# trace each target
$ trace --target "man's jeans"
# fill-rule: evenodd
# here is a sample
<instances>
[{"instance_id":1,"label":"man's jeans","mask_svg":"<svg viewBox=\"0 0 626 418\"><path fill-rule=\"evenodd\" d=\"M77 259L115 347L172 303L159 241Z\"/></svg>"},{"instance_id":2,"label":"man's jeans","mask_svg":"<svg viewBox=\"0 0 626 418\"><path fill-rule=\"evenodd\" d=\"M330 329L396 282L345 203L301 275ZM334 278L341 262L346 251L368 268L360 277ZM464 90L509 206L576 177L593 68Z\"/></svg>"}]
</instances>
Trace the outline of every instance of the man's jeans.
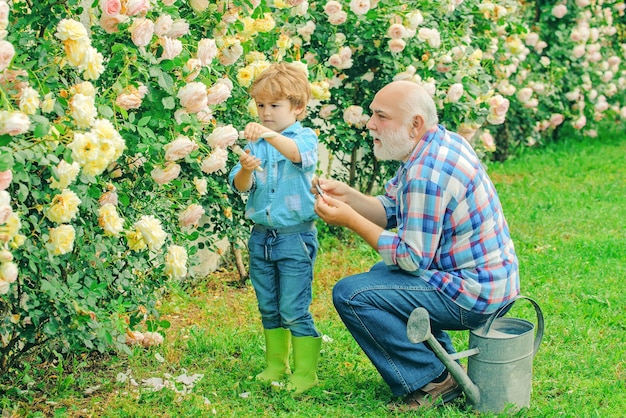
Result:
<instances>
[{"instance_id":1,"label":"man's jeans","mask_svg":"<svg viewBox=\"0 0 626 418\"><path fill-rule=\"evenodd\" d=\"M444 365L425 343L413 344L407 337L407 321L414 308L423 307L430 313L432 334L449 354L455 352L450 337L444 330L461 330L478 328L487 321L490 315L476 314L461 308L435 288L418 277L399 270L391 270L381 262L373 266L370 271L345 278L339 281L333 289L333 303L343 322L389 386L394 395L399 396L410 393L421 388L439 376L445 369Z\"/></svg>"},{"instance_id":2,"label":"man's jeans","mask_svg":"<svg viewBox=\"0 0 626 418\"><path fill-rule=\"evenodd\" d=\"M279 230L261 230L254 228L249 239L250 269L250 278L256 293L263 326L265 329L288 328L294 336L319 336L309 309L312 299L313 269L318 247L317 232L314 228L301 232L292 232L284 233Z\"/></svg>"}]
</instances>

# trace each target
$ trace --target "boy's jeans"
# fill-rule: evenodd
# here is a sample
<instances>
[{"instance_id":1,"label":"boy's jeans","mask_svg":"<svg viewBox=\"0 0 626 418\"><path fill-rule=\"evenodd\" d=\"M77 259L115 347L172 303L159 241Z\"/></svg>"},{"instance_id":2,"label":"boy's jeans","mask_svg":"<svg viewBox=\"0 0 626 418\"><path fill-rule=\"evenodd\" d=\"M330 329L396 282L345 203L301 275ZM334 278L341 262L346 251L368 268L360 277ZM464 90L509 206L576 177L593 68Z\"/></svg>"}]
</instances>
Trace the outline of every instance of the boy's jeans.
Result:
<instances>
[{"instance_id":1,"label":"boy's jeans","mask_svg":"<svg viewBox=\"0 0 626 418\"><path fill-rule=\"evenodd\" d=\"M249 239L250 269L250 278L256 293L263 326L265 329L286 328L290 330L293 336L319 336L309 309L312 299L313 269L318 247L317 232L314 227L283 229L271 229L255 226Z\"/></svg>"},{"instance_id":2,"label":"boy's jeans","mask_svg":"<svg viewBox=\"0 0 626 418\"><path fill-rule=\"evenodd\" d=\"M344 278L337 283L333 290L333 303L344 323L396 396L410 393L425 386L441 374L445 368L443 364L425 343L415 344L409 341L407 334L407 324L409 316L416 307L424 307L430 314L432 334L450 354L455 352L450 337L444 330L476 329L487 321L489 315L474 313L461 308L435 288L418 277L399 270L390 270L382 261L373 266L370 271Z\"/></svg>"}]
</instances>

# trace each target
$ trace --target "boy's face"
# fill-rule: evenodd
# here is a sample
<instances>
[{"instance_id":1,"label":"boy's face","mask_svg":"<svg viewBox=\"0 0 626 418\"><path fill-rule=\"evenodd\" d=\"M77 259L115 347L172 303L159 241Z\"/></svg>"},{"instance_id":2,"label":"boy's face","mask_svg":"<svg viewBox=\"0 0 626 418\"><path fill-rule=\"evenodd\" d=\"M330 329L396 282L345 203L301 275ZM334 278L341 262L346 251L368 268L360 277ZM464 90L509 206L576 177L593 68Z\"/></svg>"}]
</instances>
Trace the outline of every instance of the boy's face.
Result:
<instances>
[{"instance_id":1,"label":"boy's face","mask_svg":"<svg viewBox=\"0 0 626 418\"><path fill-rule=\"evenodd\" d=\"M303 109L292 107L291 103L288 99L279 100L268 97L260 96L255 98L258 116L262 125L276 132L281 132L292 124L297 120L297 116Z\"/></svg>"}]
</instances>

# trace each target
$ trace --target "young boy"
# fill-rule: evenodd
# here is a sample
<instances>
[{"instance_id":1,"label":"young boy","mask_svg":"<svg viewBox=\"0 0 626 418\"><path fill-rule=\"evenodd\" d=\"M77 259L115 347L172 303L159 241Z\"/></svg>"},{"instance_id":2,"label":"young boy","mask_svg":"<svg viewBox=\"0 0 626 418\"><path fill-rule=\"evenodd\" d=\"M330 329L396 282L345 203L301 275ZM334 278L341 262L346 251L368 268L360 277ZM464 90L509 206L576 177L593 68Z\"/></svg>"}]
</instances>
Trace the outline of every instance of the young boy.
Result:
<instances>
[{"instance_id":1,"label":"young boy","mask_svg":"<svg viewBox=\"0 0 626 418\"><path fill-rule=\"evenodd\" d=\"M312 299L313 269L318 247L314 208L314 195L309 191L316 167L318 138L313 130L302 126L299 121L304 119L311 92L307 76L303 69L294 64L278 63L271 66L258 76L250 88L250 93L256 104L260 123L251 122L245 127L244 134L249 143L239 162L230 172L229 183L239 192L249 194L246 204L246 215L254 224L248 244L250 259L250 278L256 294L265 337L267 367L255 378L265 382L281 381L289 372L289 360L290 342L293 347L294 370L287 382L287 389L299 394L318 384L316 371L322 341L309 310Z\"/></svg>"}]
</instances>

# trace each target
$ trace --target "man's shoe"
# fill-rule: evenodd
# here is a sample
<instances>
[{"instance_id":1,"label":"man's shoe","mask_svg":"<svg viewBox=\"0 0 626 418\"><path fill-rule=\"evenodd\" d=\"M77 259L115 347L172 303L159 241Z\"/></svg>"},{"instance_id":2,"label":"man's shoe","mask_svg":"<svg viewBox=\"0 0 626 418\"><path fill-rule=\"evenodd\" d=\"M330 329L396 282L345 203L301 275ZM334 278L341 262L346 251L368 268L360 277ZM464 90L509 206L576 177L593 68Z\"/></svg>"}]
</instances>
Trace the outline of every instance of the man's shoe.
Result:
<instances>
[{"instance_id":1,"label":"man's shoe","mask_svg":"<svg viewBox=\"0 0 626 418\"><path fill-rule=\"evenodd\" d=\"M446 379L440 383L430 383L406 396L401 403L392 405L391 409L397 412L402 412L415 411L443 404L454 400L462 394L462 390L452 375L448 372Z\"/></svg>"}]
</instances>

